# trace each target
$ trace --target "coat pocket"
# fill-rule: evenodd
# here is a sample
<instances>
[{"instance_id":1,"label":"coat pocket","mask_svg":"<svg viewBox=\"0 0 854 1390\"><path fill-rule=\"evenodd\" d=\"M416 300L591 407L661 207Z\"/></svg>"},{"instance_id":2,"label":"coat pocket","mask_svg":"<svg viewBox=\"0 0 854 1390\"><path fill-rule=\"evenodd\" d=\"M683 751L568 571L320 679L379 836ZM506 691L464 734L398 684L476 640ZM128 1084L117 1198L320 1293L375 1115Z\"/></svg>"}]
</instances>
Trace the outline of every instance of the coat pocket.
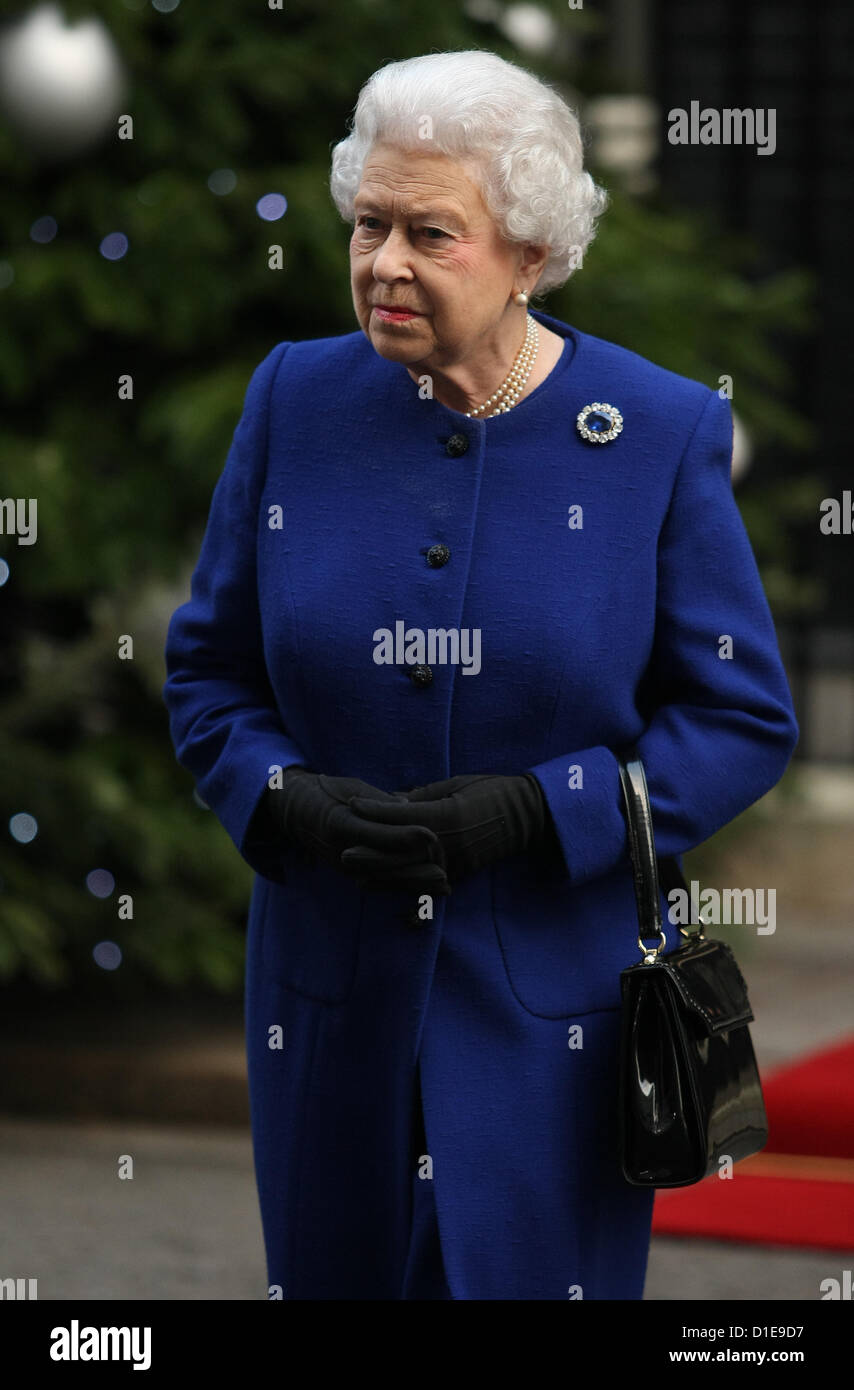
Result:
<instances>
[{"instance_id":1,"label":"coat pocket","mask_svg":"<svg viewBox=\"0 0 854 1390\"><path fill-rule=\"evenodd\" d=\"M365 895L360 888L328 865L304 863L295 852L288 852L286 859L287 879L284 884L269 883L264 910L261 948L262 966L278 984L313 1000L329 1004L342 1004L352 992L357 969Z\"/></svg>"},{"instance_id":2,"label":"coat pocket","mask_svg":"<svg viewBox=\"0 0 854 1390\"><path fill-rule=\"evenodd\" d=\"M550 878L538 872L527 856L517 856L497 864L493 871L493 918L511 988L522 1006L537 1017L554 1018L620 1007L620 971L637 960L637 916L630 872L609 874L574 888L567 878Z\"/></svg>"}]
</instances>

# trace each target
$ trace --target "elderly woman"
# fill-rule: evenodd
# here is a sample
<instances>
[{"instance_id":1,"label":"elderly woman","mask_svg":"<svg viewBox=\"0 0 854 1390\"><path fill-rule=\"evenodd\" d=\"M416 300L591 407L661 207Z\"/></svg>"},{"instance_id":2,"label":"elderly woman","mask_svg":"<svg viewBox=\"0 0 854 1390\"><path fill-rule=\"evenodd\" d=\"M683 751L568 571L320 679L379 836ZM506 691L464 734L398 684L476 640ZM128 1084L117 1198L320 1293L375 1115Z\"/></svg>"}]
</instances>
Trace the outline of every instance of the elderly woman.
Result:
<instances>
[{"instance_id":1,"label":"elderly woman","mask_svg":"<svg viewBox=\"0 0 854 1390\"><path fill-rule=\"evenodd\" d=\"M254 1152L271 1296L289 1299L639 1299L643 1293L653 1194L622 1179L615 1113L621 970L636 959L637 922L617 760L631 746L645 764L660 855L678 855L705 840L779 781L798 735L770 612L730 484L732 413L716 392L529 307L530 297L563 284L589 244L605 197L584 170L577 120L554 89L493 54L476 51L432 54L382 67L361 91L350 135L334 148L331 185L336 207L352 223L351 282L358 332L275 346L256 370L213 501L189 601L175 612L168 632L166 698L177 755L256 874L247 942L246 1023Z\"/></svg>"}]
</instances>

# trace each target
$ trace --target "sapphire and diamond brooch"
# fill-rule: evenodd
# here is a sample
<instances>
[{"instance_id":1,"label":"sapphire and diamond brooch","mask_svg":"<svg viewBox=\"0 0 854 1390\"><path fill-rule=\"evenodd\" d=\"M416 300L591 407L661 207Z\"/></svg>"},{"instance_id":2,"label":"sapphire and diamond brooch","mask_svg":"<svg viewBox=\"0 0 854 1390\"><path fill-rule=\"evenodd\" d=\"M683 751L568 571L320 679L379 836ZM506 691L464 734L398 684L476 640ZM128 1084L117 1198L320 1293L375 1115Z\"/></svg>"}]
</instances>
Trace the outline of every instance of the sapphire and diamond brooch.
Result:
<instances>
[{"instance_id":1,"label":"sapphire and diamond brooch","mask_svg":"<svg viewBox=\"0 0 854 1390\"><path fill-rule=\"evenodd\" d=\"M623 429L623 419L618 409L606 403L595 402L584 407L577 416L577 429L582 437L592 443L605 443L614 440Z\"/></svg>"}]
</instances>

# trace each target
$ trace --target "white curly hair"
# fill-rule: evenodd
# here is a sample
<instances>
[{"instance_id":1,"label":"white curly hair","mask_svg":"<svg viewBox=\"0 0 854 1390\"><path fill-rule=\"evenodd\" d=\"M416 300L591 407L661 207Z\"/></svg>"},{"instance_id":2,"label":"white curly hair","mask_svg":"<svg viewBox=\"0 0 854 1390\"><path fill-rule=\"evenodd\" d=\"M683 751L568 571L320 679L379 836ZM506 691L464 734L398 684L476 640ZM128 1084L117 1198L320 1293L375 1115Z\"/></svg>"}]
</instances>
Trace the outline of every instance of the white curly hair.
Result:
<instances>
[{"instance_id":1,"label":"white curly hair","mask_svg":"<svg viewBox=\"0 0 854 1390\"><path fill-rule=\"evenodd\" d=\"M354 222L354 199L360 185L364 163L375 141L389 142L407 150L426 149L477 163L483 200L507 241L550 247L536 290L538 296L562 285L578 265L595 234L597 220L607 205L608 195L583 168L583 146L578 117L554 89L528 71L489 51L467 50L428 54L384 65L363 85L349 126L350 134L333 147L329 191L343 219Z\"/></svg>"}]
</instances>

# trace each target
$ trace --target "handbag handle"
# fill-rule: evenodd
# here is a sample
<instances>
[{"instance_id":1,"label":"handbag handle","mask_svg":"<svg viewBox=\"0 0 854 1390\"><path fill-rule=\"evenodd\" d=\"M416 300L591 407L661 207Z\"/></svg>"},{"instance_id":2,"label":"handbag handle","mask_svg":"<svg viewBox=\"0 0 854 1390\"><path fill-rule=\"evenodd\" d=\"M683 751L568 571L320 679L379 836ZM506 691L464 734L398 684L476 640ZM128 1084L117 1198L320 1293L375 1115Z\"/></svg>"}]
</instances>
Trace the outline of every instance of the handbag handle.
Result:
<instances>
[{"instance_id":1,"label":"handbag handle","mask_svg":"<svg viewBox=\"0 0 854 1390\"><path fill-rule=\"evenodd\" d=\"M666 944L661 911L659 867L666 892L675 886L685 890L690 907L691 924L694 924L694 904L682 871L673 856L658 860L655 849L651 807L644 767L640 757L631 757L624 760L617 758L627 820L628 841L633 873L633 884L637 904L639 927L638 944L646 963L653 963ZM652 948L645 946L644 937L660 936L658 945ZM698 934L702 938L702 922ZM697 934L681 932L686 936Z\"/></svg>"}]
</instances>

